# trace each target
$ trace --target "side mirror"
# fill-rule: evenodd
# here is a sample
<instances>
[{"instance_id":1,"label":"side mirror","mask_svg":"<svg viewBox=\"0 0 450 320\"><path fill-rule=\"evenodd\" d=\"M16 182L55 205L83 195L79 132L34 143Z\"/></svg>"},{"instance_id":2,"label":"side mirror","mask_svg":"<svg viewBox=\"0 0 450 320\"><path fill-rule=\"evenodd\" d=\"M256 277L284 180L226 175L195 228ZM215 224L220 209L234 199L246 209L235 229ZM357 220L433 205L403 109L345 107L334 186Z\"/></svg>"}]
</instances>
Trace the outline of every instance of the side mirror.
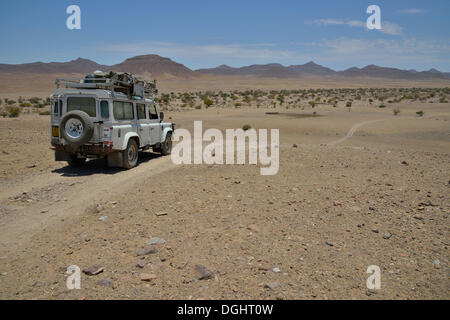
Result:
<instances>
[{"instance_id":1,"label":"side mirror","mask_svg":"<svg viewBox=\"0 0 450 320\"><path fill-rule=\"evenodd\" d=\"M163 121L164 119L164 112L160 112L160 120Z\"/></svg>"}]
</instances>

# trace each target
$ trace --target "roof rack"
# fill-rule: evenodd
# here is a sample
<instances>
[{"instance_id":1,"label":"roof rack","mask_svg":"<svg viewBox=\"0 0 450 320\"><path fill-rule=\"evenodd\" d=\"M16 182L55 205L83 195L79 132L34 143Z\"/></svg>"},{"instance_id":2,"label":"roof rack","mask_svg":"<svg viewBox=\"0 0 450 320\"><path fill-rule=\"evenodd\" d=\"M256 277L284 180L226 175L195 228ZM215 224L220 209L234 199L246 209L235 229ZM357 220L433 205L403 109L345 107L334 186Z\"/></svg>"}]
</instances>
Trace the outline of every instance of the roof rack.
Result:
<instances>
[{"instance_id":1,"label":"roof rack","mask_svg":"<svg viewBox=\"0 0 450 320\"><path fill-rule=\"evenodd\" d=\"M126 82L109 78L93 78L71 79L66 79L58 78L55 83L58 90L60 87L80 89L99 89L110 90L113 95L117 92L123 93L130 97L137 96L144 98L147 96L152 98L156 95L158 91L156 88L156 80L149 81L137 80L130 82Z\"/></svg>"}]
</instances>

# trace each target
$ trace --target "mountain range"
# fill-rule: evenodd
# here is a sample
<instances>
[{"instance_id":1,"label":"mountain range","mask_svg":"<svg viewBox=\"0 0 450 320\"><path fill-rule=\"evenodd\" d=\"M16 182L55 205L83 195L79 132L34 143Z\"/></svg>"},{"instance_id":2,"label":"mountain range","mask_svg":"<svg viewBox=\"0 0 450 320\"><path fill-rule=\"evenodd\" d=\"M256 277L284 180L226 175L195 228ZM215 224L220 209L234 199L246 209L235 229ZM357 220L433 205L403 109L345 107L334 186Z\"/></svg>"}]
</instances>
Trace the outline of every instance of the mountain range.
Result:
<instances>
[{"instance_id":1,"label":"mountain range","mask_svg":"<svg viewBox=\"0 0 450 320\"><path fill-rule=\"evenodd\" d=\"M21 64L0 64L0 73L26 73L49 74L67 74L71 73L82 74L90 73L96 70L111 71L124 71L139 74L150 74L154 77L159 77L165 75L184 78L206 75L225 76L250 76L270 78L301 78L310 76L321 77L360 77L417 80L434 80L439 79L450 80L450 73L443 72L433 69L427 71L405 70L369 65L362 68L353 67L342 71L336 71L317 64L312 61L302 65L296 65L284 66L278 63L259 65L253 65L236 68L224 65L213 68L192 70L183 65L172 60L158 55L150 54L132 57L118 64L109 66L99 64L91 60L80 58L67 62L52 62L48 63L40 62Z\"/></svg>"}]
</instances>

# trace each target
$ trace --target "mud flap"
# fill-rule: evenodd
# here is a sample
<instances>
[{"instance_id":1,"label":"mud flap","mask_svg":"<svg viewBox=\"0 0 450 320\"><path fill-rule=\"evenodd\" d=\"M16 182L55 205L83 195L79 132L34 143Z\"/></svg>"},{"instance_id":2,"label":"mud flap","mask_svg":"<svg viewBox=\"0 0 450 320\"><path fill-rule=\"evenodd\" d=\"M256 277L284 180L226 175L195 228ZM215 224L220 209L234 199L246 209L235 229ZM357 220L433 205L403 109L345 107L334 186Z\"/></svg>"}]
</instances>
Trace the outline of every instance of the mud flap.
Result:
<instances>
[{"instance_id":1,"label":"mud flap","mask_svg":"<svg viewBox=\"0 0 450 320\"><path fill-rule=\"evenodd\" d=\"M108 167L123 167L123 156L122 152L115 152L107 155L107 163Z\"/></svg>"},{"instance_id":2,"label":"mud flap","mask_svg":"<svg viewBox=\"0 0 450 320\"><path fill-rule=\"evenodd\" d=\"M69 161L71 158L70 153L69 153L65 151L59 150L55 150L55 161Z\"/></svg>"}]
</instances>

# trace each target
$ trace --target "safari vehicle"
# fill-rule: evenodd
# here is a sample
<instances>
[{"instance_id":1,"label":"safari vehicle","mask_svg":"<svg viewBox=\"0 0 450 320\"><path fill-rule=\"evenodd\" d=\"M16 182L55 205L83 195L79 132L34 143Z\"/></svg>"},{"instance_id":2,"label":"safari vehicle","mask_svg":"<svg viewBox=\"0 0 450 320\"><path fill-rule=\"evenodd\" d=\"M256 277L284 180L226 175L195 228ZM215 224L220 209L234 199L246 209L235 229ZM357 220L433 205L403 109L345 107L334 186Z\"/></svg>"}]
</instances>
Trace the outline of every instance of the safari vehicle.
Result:
<instances>
[{"instance_id":1,"label":"safari vehicle","mask_svg":"<svg viewBox=\"0 0 450 320\"><path fill-rule=\"evenodd\" d=\"M52 106L51 115L51 143L55 152L55 161L67 161L70 166L77 167L83 165L88 158L106 158L108 166L113 167L133 168L138 162L139 150L146 150L150 148L154 151L166 155L171 154L174 127L172 123L163 122L164 118L163 112L158 113L155 101L155 96L157 92L155 81L149 82L139 81L129 74L104 73L97 70L93 75L88 75L85 79L75 80L56 79L57 88L51 97Z\"/></svg>"}]
</instances>

